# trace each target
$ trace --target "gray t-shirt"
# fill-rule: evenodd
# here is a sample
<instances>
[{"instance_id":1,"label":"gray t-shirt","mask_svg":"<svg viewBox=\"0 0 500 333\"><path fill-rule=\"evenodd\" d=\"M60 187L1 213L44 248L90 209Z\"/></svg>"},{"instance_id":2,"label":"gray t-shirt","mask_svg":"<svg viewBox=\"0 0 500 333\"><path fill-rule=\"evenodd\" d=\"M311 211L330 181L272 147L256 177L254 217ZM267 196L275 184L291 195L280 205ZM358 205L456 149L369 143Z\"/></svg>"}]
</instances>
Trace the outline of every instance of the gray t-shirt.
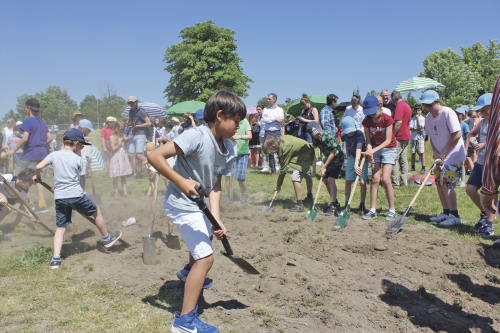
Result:
<instances>
[{"instance_id":1,"label":"gray t-shirt","mask_svg":"<svg viewBox=\"0 0 500 333\"><path fill-rule=\"evenodd\" d=\"M4 178L20 193L23 198L27 201L29 200L28 197L26 190L22 189L17 189L16 186L16 181L17 177L15 177L11 174L3 174ZM0 193L4 194L7 199L16 199L18 198L16 194L6 185L1 180L0 185Z\"/></svg>"},{"instance_id":2,"label":"gray t-shirt","mask_svg":"<svg viewBox=\"0 0 500 333\"><path fill-rule=\"evenodd\" d=\"M143 108L142 107L138 107L138 109L134 111L132 109L129 111L129 115L130 123L134 125L141 125L145 123L145 119L147 118L147 114ZM135 128L132 133L132 135L146 135L146 127L138 127L140 128Z\"/></svg>"},{"instance_id":3,"label":"gray t-shirt","mask_svg":"<svg viewBox=\"0 0 500 333\"><path fill-rule=\"evenodd\" d=\"M54 199L74 198L81 197L84 193L79 181L79 177L84 167L84 162L80 156L69 150L62 150L53 152L45 158L53 168L54 176L54 192L55 190Z\"/></svg>"},{"instance_id":4,"label":"gray t-shirt","mask_svg":"<svg viewBox=\"0 0 500 333\"><path fill-rule=\"evenodd\" d=\"M184 133L173 140L178 147L182 149L183 154L178 155L173 169L184 178L194 180L199 182L205 187L207 196L221 175L229 173L232 165L236 156L235 151L230 141L224 137L222 138L225 152L221 152L215 138L207 126L198 126ZM189 211L199 211L197 204L190 200L173 182L169 182L166 191L165 198L170 205L178 209Z\"/></svg>"}]
</instances>

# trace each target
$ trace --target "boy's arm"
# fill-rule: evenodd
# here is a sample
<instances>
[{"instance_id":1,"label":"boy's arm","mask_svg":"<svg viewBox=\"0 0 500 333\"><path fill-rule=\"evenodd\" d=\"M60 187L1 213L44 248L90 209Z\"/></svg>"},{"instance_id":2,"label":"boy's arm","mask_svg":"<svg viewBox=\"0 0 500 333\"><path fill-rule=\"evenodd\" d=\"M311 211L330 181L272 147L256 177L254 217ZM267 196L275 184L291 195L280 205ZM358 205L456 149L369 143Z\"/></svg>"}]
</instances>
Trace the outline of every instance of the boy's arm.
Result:
<instances>
[{"instance_id":1,"label":"boy's arm","mask_svg":"<svg viewBox=\"0 0 500 333\"><path fill-rule=\"evenodd\" d=\"M25 131L22 138L19 142L14 149L11 150L7 153L10 158L17 150L18 150L22 147L23 147L26 142L28 141L29 137L29 133L26 131Z\"/></svg>"},{"instance_id":2,"label":"boy's arm","mask_svg":"<svg viewBox=\"0 0 500 333\"><path fill-rule=\"evenodd\" d=\"M332 151L328 157L324 165L322 166L321 171L322 177L324 177L326 172L327 168L329 165L333 160L335 156L335 152Z\"/></svg>"},{"instance_id":3,"label":"boy's arm","mask_svg":"<svg viewBox=\"0 0 500 333\"><path fill-rule=\"evenodd\" d=\"M461 130L451 134L451 138L447 145L445 147L442 152L441 151L437 157L443 160L444 160L449 151L457 144L461 137Z\"/></svg>"},{"instance_id":4,"label":"boy's arm","mask_svg":"<svg viewBox=\"0 0 500 333\"><path fill-rule=\"evenodd\" d=\"M42 169L46 167L50 163L45 159L36 165L36 176L34 176L38 179L41 179L41 173Z\"/></svg>"},{"instance_id":5,"label":"boy's arm","mask_svg":"<svg viewBox=\"0 0 500 333\"><path fill-rule=\"evenodd\" d=\"M468 138L474 137L478 135L480 132L480 126L474 126L472 130L471 129L467 135Z\"/></svg>"},{"instance_id":6,"label":"boy's arm","mask_svg":"<svg viewBox=\"0 0 500 333\"><path fill-rule=\"evenodd\" d=\"M52 136L51 136L50 132L47 132L47 144L50 145L53 140Z\"/></svg>"}]
</instances>

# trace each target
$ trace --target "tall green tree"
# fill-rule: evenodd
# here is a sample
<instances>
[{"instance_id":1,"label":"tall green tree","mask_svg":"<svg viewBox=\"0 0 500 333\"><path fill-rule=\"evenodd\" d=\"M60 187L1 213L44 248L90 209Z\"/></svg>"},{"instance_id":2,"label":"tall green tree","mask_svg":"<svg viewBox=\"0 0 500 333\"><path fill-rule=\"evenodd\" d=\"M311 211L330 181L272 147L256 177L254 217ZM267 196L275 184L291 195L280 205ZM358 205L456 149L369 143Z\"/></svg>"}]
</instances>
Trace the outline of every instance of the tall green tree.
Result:
<instances>
[{"instance_id":1,"label":"tall green tree","mask_svg":"<svg viewBox=\"0 0 500 333\"><path fill-rule=\"evenodd\" d=\"M258 100L256 105L261 105L265 107L269 106L268 105L267 100L267 96L263 97Z\"/></svg>"},{"instance_id":2,"label":"tall green tree","mask_svg":"<svg viewBox=\"0 0 500 333\"><path fill-rule=\"evenodd\" d=\"M493 40L490 37L489 44L486 48L479 42L468 48L461 47L464 62L481 75L481 84L482 88L478 91L478 95L481 95L487 92L492 92L494 88L497 79L500 74L500 44L497 39Z\"/></svg>"},{"instance_id":3,"label":"tall green tree","mask_svg":"<svg viewBox=\"0 0 500 333\"><path fill-rule=\"evenodd\" d=\"M470 65L466 64L461 56L455 50L449 49L437 51L426 57L423 63L424 69L418 76L425 77L433 79L446 86L444 89L439 89L439 93L442 105L450 107L454 109L462 105L475 104L477 98L482 87L481 82L481 77Z\"/></svg>"},{"instance_id":4,"label":"tall green tree","mask_svg":"<svg viewBox=\"0 0 500 333\"><path fill-rule=\"evenodd\" d=\"M121 118L121 114L127 106L127 102L123 97L119 96L117 90L111 85L109 81L105 81L103 85L99 87L101 97L99 100L98 111L99 109L99 122L104 124L106 117L112 117Z\"/></svg>"},{"instance_id":5,"label":"tall green tree","mask_svg":"<svg viewBox=\"0 0 500 333\"><path fill-rule=\"evenodd\" d=\"M2 122L6 122L8 120L6 119L12 118L16 120L16 121L20 118L18 114L13 110L11 109L10 111L6 113L2 119Z\"/></svg>"},{"instance_id":6,"label":"tall green tree","mask_svg":"<svg viewBox=\"0 0 500 333\"><path fill-rule=\"evenodd\" d=\"M378 96L379 94L379 93L372 89L372 90L368 92L366 96Z\"/></svg>"},{"instance_id":7,"label":"tall green tree","mask_svg":"<svg viewBox=\"0 0 500 333\"><path fill-rule=\"evenodd\" d=\"M99 100L93 95L86 95L85 97L80 104L80 112L84 114L86 119L90 120L93 123L98 123L98 116ZM99 122L104 122L102 113L101 115L100 113Z\"/></svg>"},{"instance_id":8,"label":"tall green tree","mask_svg":"<svg viewBox=\"0 0 500 333\"><path fill-rule=\"evenodd\" d=\"M206 102L209 97L217 90L224 89L233 92L243 98L248 97L249 83L253 82L243 71L240 65L243 61L236 52L237 48L234 30L216 26L211 20L181 30L180 37L184 40L179 43L168 47L165 54L164 61L169 65L164 69L171 74L169 84L164 91L169 102L175 104L183 101L194 100Z\"/></svg>"}]
</instances>

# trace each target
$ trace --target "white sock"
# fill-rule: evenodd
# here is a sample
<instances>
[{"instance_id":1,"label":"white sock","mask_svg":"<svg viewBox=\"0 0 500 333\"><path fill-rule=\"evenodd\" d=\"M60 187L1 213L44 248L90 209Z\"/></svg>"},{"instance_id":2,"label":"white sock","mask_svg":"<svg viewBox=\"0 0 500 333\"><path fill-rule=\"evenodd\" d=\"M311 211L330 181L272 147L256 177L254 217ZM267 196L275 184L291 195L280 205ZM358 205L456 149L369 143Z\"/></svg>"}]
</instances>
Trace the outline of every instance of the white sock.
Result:
<instances>
[{"instance_id":1,"label":"white sock","mask_svg":"<svg viewBox=\"0 0 500 333\"><path fill-rule=\"evenodd\" d=\"M390 212L395 213L396 213L395 209L389 209L389 213L392 213Z\"/></svg>"},{"instance_id":2,"label":"white sock","mask_svg":"<svg viewBox=\"0 0 500 333\"><path fill-rule=\"evenodd\" d=\"M374 208L370 208L370 212L376 213L376 209Z\"/></svg>"}]
</instances>

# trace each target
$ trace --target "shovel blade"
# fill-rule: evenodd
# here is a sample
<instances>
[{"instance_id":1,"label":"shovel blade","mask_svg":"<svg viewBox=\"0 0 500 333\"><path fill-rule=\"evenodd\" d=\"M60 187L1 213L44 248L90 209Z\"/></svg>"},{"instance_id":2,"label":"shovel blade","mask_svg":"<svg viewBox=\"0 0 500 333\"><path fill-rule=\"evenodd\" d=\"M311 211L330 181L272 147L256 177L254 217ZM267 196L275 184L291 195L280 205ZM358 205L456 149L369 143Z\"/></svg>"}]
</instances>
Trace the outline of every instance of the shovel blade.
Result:
<instances>
[{"instance_id":1,"label":"shovel blade","mask_svg":"<svg viewBox=\"0 0 500 333\"><path fill-rule=\"evenodd\" d=\"M155 243L156 239L148 236L143 238L143 260L144 264L149 265L155 265L157 264L156 257L156 252Z\"/></svg>"},{"instance_id":2,"label":"shovel blade","mask_svg":"<svg viewBox=\"0 0 500 333\"><path fill-rule=\"evenodd\" d=\"M181 248L180 241L178 236L170 235L166 235L167 247L176 250L180 250Z\"/></svg>"},{"instance_id":3,"label":"shovel blade","mask_svg":"<svg viewBox=\"0 0 500 333\"><path fill-rule=\"evenodd\" d=\"M91 200L95 203L99 205L102 203L100 194L95 194L93 195L94 199L95 200Z\"/></svg>"},{"instance_id":4,"label":"shovel blade","mask_svg":"<svg viewBox=\"0 0 500 333\"><path fill-rule=\"evenodd\" d=\"M305 217L311 220L312 221L314 221L317 214L317 211L314 209L309 210L306 214Z\"/></svg>"},{"instance_id":5,"label":"shovel blade","mask_svg":"<svg viewBox=\"0 0 500 333\"><path fill-rule=\"evenodd\" d=\"M399 232L407 220L409 218L405 216L400 216L402 217L397 217L391 225L387 228L386 233L390 233L395 234Z\"/></svg>"},{"instance_id":6,"label":"shovel blade","mask_svg":"<svg viewBox=\"0 0 500 333\"><path fill-rule=\"evenodd\" d=\"M338 216L334 225L335 226L340 226L342 229L346 227L347 223L350 218L351 214L350 211L350 207L348 204L345 209L340 212Z\"/></svg>"},{"instance_id":7,"label":"shovel blade","mask_svg":"<svg viewBox=\"0 0 500 333\"><path fill-rule=\"evenodd\" d=\"M266 212L270 211L270 208L268 206L264 206L261 211L262 212Z\"/></svg>"},{"instance_id":8,"label":"shovel blade","mask_svg":"<svg viewBox=\"0 0 500 333\"><path fill-rule=\"evenodd\" d=\"M257 270L249 263L244 259L238 256L233 255L229 255L223 251L220 252L229 259L236 265L244 271L249 274L259 274L261 273Z\"/></svg>"}]
</instances>

